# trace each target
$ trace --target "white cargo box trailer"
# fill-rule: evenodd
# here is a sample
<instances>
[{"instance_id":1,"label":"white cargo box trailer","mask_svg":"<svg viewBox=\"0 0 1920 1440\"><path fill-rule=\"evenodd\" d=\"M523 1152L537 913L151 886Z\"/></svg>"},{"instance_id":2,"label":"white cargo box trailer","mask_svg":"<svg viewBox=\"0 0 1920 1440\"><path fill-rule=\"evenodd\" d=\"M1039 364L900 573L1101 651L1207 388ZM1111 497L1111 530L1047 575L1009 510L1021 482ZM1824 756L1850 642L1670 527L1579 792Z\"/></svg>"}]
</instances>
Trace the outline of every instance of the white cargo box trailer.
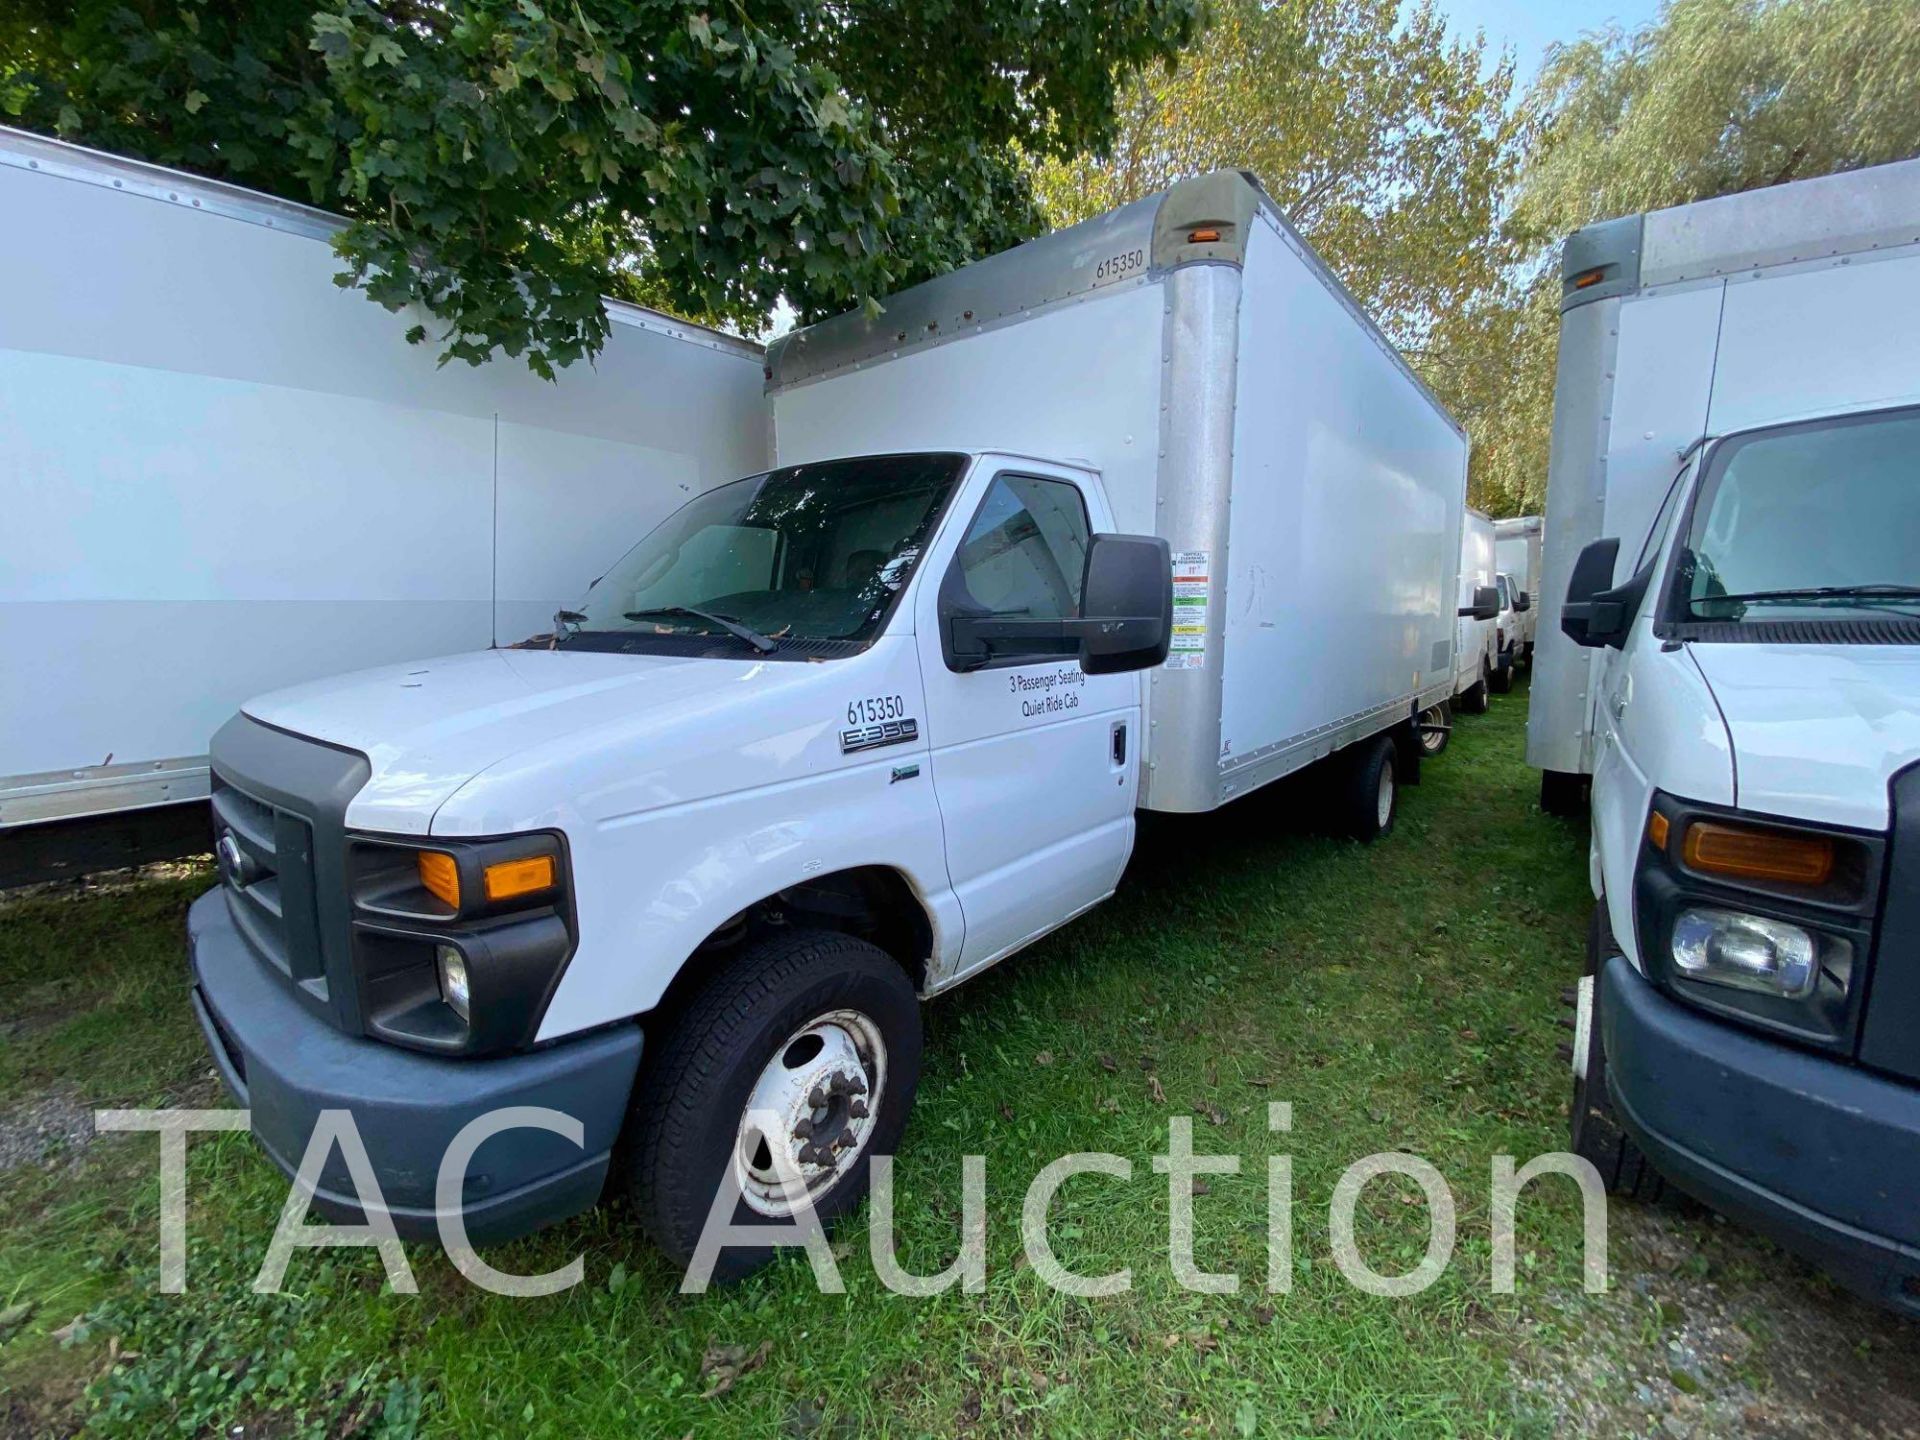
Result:
<instances>
[{"instance_id":1,"label":"white cargo box trailer","mask_svg":"<svg viewBox=\"0 0 1920 1440\"><path fill-rule=\"evenodd\" d=\"M1248 174L1216 171L890 297L881 315L845 314L774 341L768 355L776 454L781 465L866 452L990 448L1082 464L1098 472L1119 529L1164 537L1175 555L1176 622L1172 653L1149 677L1139 803L1149 811L1202 812L1412 717L1451 696L1457 570L1468 456L1465 433Z\"/></svg>"},{"instance_id":2,"label":"white cargo box trailer","mask_svg":"<svg viewBox=\"0 0 1920 1440\"><path fill-rule=\"evenodd\" d=\"M337 217L235 187L0 129L0 511L7 519L0 564L0 837L37 824L205 798L208 738L245 698L286 684L374 664L516 641L538 630L634 540L694 493L766 466L769 448L760 346L629 305L609 303L613 334L598 359L544 383L515 361L436 367L435 346L404 343L409 323L332 284Z\"/></svg>"}]
</instances>

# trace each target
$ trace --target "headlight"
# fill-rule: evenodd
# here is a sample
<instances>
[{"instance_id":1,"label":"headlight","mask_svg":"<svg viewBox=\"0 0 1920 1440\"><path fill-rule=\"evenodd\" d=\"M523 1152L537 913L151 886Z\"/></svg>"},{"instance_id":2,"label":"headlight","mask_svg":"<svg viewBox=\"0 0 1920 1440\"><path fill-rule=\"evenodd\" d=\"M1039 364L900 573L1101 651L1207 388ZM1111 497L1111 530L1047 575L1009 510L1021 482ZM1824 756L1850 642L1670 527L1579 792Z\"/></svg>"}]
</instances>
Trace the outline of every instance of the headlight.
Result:
<instances>
[{"instance_id":1,"label":"headlight","mask_svg":"<svg viewBox=\"0 0 1920 1440\"><path fill-rule=\"evenodd\" d=\"M1743 812L1655 793L1633 876L1635 935L1648 978L1683 1003L1842 1054L1851 1054L1859 1032L1873 952L1886 841L1868 832Z\"/></svg>"},{"instance_id":2,"label":"headlight","mask_svg":"<svg viewBox=\"0 0 1920 1440\"><path fill-rule=\"evenodd\" d=\"M1820 945L1812 933L1799 926L1759 916L1715 908L1697 907L1684 910L1676 919L1672 934L1672 957L1681 972L1692 979L1796 999L1810 996L1820 978ZM1845 941L1834 940L1827 943L1845 946Z\"/></svg>"},{"instance_id":3,"label":"headlight","mask_svg":"<svg viewBox=\"0 0 1920 1440\"><path fill-rule=\"evenodd\" d=\"M437 947L437 957L441 995L449 1007L456 1013L463 1023L471 1023L471 999L466 959L458 949L450 945L443 944Z\"/></svg>"}]
</instances>

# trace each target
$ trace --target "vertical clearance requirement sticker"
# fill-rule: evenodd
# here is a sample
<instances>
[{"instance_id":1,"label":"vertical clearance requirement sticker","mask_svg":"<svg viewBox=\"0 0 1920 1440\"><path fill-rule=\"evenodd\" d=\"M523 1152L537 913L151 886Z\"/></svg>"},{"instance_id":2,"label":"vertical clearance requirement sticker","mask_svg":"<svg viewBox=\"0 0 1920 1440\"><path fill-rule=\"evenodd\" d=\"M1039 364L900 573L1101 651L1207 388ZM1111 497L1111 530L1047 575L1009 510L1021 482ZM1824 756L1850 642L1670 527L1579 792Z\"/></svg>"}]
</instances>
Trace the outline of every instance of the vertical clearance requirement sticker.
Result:
<instances>
[{"instance_id":1,"label":"vertical clearance requirement sticker","mask_svg":"<svg viewBox=\"0 0 1920 1440\"><path fill-rule=\"evenodd\" d=\"M1210 584L1208 551L1177 552L1172 556L1174 623L1169 654L1164 669L1204 669Z\"/></svg>"}]
</instances>

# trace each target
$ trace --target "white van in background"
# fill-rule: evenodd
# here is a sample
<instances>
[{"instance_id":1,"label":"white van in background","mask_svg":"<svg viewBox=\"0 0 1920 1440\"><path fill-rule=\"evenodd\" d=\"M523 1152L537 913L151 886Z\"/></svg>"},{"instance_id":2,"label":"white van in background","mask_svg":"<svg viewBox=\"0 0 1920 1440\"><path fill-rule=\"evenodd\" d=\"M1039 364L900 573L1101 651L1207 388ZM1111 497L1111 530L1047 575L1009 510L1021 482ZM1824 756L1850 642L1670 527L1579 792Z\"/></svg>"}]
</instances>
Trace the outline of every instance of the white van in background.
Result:
<instances>
[{"instance_id":1,"label":"white van in background","mask_svg":"<svg viewBox=\"0 0 1920 1440\"><path fill-rule=\"evenodd\" d=\"M1866 1294L1920 1314L1920 705L1920 160L1782 186L1594 225L1568 239L1546 531L1546 572L1528 744L1547 810L1573 812L1591 775L1591 878L1596 901L1586 972L1576 992L1571 1143L1618 1193L1645 1194L1667 1181L1772 1234Z\"/></svg>"},{"instance_id":2,"label":"white van in background","mask_svg":"<svg viewBox=\"0 0 1920 1440\"><path fill-rule=\"evenodd\" d=\"M1537 639L1537 596L1541 581L1544 525L1540 515L1495 520L1496 564L1499 572L1509 577L1514 613L1510 621L1515 648L1514 657L1519 664L1530 664Z\"/></svg>"},{"instance_id":3,"label":"white van in background","mask_svg":"<svg viewBox=\"0 0 1920 1440\"><path fill-rule=\"evenodd\" d=\"M1455 621L1453 707L1467 714L1484 714L1489 707L1491 693L1509 688L1499 680L1497 631L1499 620L1498 600L1491 614L1473 611L1475 593L1491 587L1498 594L1493 523L1485 513L1470 508L1465 514L1461 530L1458 581L1459 596L1458 615Z\"/></svg>"}]
</instances>

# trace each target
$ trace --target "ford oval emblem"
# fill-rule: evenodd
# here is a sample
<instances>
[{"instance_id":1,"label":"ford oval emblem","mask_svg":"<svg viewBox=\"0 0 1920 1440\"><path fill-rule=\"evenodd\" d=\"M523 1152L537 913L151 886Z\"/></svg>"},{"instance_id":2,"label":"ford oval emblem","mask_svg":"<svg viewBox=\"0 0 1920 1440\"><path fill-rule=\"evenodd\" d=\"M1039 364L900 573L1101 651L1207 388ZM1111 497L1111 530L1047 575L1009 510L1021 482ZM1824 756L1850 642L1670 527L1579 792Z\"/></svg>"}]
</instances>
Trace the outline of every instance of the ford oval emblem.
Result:
<instances>
[{"instance_id":1,"label":"ford oval emblem","mask_svg":"<svg viewBox=\"0 0 1920 1440\"><path fill-rule=\"evenodd\" d=\"M224 830L216 844L215 851L218 868L231 885L241 886L245 884L246 857L232 830Z\"/></svg>"}]
</instances>

